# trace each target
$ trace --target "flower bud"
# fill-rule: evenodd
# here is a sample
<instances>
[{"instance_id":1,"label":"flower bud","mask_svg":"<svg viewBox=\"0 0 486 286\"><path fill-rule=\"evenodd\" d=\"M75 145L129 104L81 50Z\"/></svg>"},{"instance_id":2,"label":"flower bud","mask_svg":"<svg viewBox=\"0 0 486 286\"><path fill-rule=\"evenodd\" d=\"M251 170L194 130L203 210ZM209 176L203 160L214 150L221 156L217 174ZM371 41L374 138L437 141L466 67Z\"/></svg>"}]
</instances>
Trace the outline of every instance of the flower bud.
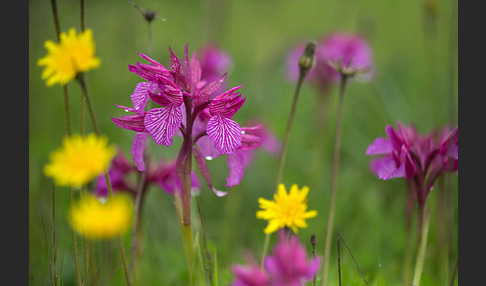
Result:
<instances>
[{"instance_id":1,"label":"flower bud","mask_svg":"<svg viewBox=\"0 0 486 286\"><path fill-rule=\"evenodd\" d=\"M305 76L312 67L314 66L315 60L314 56L316 45L314 42L308 42L306 46L304 51L300 57L298 62L300 70L301 76Z\"/></svg>"}]
</instances>

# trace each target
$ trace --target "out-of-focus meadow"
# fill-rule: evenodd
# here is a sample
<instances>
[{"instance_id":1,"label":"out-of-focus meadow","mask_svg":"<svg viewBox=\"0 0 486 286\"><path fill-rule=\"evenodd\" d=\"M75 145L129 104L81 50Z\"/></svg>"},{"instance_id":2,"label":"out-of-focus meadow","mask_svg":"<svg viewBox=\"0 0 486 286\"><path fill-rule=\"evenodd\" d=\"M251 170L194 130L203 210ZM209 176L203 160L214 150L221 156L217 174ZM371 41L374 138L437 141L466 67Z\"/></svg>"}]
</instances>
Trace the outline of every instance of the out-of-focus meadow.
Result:
<instances>
[{"instance_id":1,"label":"out-of-focus meadow","mask_svg":"<svg viewBox=\"0 0 486 286\"><path fill-rule=\"evenodd\" d=\"M229 1L217 0L183 1L135 1L142 7L154 10L167 21L152 21L152 58L165 65L169 64L169 46L182 59L185 45L189 42L189 52L197 51L208 43L215 43L232 57L227 79L228 87L244 84L240 90L247 100L235 117L241 124L259 119L282 141L295 86L286 76L286 55L299 41L315 41L331 31L360 32L372 47L376 69L375 77L369 82L351 81L346 91L343 119L341 158L335 220L362 271L371 285L401 285L406 236L405 217L407 186L403 179L379 180L369 169L370 157L364 153L376 137L385 137L385 124L396 126L398 122L415 125L421 134L449 124L457 125L457 10L454 1L389 1L383 0L363 1L349 0L339 1L305 0ZM31 285L49 285L49 270L43 224L49 236L52 229L52 188L55 188L56 231L59 260L63 257L63 285L73 285L75 281L71 233L67 218L69 190L55 185L42 171L49 158L49 153L58 147L66 133L63 95L61 86L47 87L41 77L42 69L36 61L47 54L43 42L56 39L51 4L46 0L29 0L29 280ZM117 127L110 118L124 114L115 104L129 106L131 94L141 78L128 71L128 65L142 60L137 53L147 53L147 25L140 12L127 1L85 1L86 28L92 29L96 47L96 56L101 59L101 66L87 74L88 87L101 132L128 157L134 133ZM227 197L218 198L203 183L200 198L210 249L216 249L220 285L227 285L233 280L230 265L244 262L244 252L250 252L258 260L263 249L265 221L256 218L259 197L270 199L273 194L279 159L258 149L253 164L246 170L240 185L229 188ZM316 113L320 109L317 91L312 85L303 84L291 132L283 179L285 185L295 184L309 186L308 207L318 211L318 216L308 220L309 227L299 231L298 236L310 252L310 236L317 236L316 255L323 256L329 200L337 93L337 87L331 90L326 124L317 124ZM142 285L185 285L187 270L172 196L153 186L148 192L142 220L143 235L141 269ZM438 234L439 193L434 189L426 200L432 215L421 285L448 285L458 250L457 174L447 174L447 243L443 246ZM118 265L119 255L116 240L94 243L95 254L90 267L98 269L101 264L100 276L105 277ZM79 1L58 1L61 31L65 32L71 27L80 28ZM348 251L341 246L341 270L343 285L363 285L363 281ZM79 132L80 89L75 81L68 84L73 133ZM175 158L182 140L176 136L172 148L157 145L150 139L150 154L156 158ZM227 173L225 159L209 162L214 185L223 190ZM337 285L337 254L334 240L329 268L330 285ZM105 285L124 285L123 271L120 266ZM130 234L123 236L126 247L130 247ZM86 112L86 131L93 130ZM271 246L277 240L272 235Z\"/></svg>"}]
</instances>

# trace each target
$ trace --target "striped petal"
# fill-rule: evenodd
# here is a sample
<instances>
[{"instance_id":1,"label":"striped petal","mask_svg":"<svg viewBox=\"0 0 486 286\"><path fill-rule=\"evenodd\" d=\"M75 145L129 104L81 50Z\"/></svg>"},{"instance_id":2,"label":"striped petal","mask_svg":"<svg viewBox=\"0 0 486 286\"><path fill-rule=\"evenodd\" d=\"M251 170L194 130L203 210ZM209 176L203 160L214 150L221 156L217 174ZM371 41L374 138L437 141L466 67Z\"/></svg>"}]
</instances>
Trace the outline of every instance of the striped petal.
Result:
<instances>
[{"instance_id":1,"label":"striped petal","mask_svg":"<svg viewBox=\"0 0 486 286\"><path fill-rule=\"evenodd\" d=\"M137 166L138 171L143 171L147 168L145 168L144 159L144 152L146 144L149 134L144 132L140 132L136 134L132 144L130 153L131 153L133 161Z\"/></svg>"},{"instance_id":2,"label":"striped petal","mask_svg":"<svg viewBox=\"0 0 486 286\"><path fill-rule=\"evenodd\" d=\"M130 96L133 104L133 109L140 115L144 115L146 105L150 97L149 93L155 93L155 92L157 88L157 84L152 83L148 82L140 82L136 87L132 95Z\"/></svg>"},{"instance_id":3,"label":"striped petal","mask_svg":"<svg viewBox=\"0 0 486 286\"><path fill-rule=\"evenodd\" d=\"M241 146L242 131L239 125L234 121L228 118L219 115L211 118L208 123L207 128L207 133L210 138L213 142L216 148L220 153L225 154L232 154L235 150Z\"/></svg>"},{"instance_id":4,"label":"striped petal","mask_svg":"<svg viewBox=\"0 0 486 286\"><path fill-rule=\"evenodd\" d=\"M145 127L151 136L155 141L159 145L164 144L162 145L171 146L173 137L178 128L181 126L182 117L181 112L179 107L172 104L162 108L155 108L151 110L146 114L144 122L145 123Z\"/></svg>"}]
</instances>

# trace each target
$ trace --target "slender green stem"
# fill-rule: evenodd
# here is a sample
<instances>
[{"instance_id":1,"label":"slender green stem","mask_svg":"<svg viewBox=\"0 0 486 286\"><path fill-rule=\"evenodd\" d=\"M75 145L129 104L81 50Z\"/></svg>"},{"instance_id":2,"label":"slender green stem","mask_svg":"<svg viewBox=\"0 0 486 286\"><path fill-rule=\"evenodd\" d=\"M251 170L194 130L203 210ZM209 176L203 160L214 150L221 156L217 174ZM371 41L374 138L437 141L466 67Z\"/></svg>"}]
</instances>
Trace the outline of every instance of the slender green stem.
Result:
<instances>
[{"instance_id":1,"label":"slender green stem","mask_svg":"<svg viewBox=\"0 0 486 286\"><path fill-rule=\"evenodd\" d=\"M266 234L265 237L264 245L262 254L260 266L263 267L264 260L267 252L268 251L268 247L270 238L270 234Z\"/></svg>"},{"instance_id":2,"label":"slender green stem","mask_svg":"<svg viewBox=\"0 0 486 286\"><path fill-rule=\"evenodd\" d=\"M174 197L176 212L178 219L179 226L181 231L181 236L184 248L189 275L191 282L192 280L193 272L194 252L192 238L192 229L191 224L187 225L183 223L183 217L182 202L181 197L176 189L174 192Z\"/></svg>"},{"instance_id":3,"label":"slender green stem","mask_svg":"<svg viewBox=\"0 0 486 286\"><path fill-rule=\"evenodd\" d=\"M131 281L129 272L126 261L126 257L124 249L122 240L121 235L118 235L117 238L120 251L126 280L127 285L129 286L131 285ZM104 173L106 184L108 189L109 197L112 198L113 196L113 192L110 180L108 174L107 170L105 168Z\"/></svg>"},{"instance_id":4,"label":"slender green stem","mask_svg":"<svg viewBox=\"0 0 486 286\"><path fill-rule=\"evenodd\" d=\"M203 239L203 246L205 251L205 255L203 256L204 264L204 269L207 277L211 285L212 283L213 285L213 271L212 260L210 252L207 243L207 239L205 222L200 200L198 195L197 197L196 195L196 203L199 216L200 220Z\"/></svg>"},{"instance_id":5,"label":"slender green stem","mask_svg":"<svg viewBox=\"0 0 486 286\"><path fill-rule=\"evenodd\" d=\"M134 266L135 262L138 258L140 249L139 250L140 245L139 245L141 233L141 218L143 201L146 188L146 171L142 171L140 174L140 181L137 190L135 205L135 213L133 226L132 231L131 257L129 269L130 269L130 277L135 280L134 270Z\"/></svg>"},{"instance_id":6,"label":"slender green stem","mask_svg":"<svg viewBox=\"0 0 486 286\"><path fill-rule=\"evenodd\" d=\"M340 286L342 285L341 280L341 274L340 257L340 240L338 235L337 240L337 259L338 269L339 285Z\"/></svg>"},{"instance_id":7,"label":"slender green stem","mask_svg":"<svg viewBox=\"0 0 486 286\"><path fill-rule=\"evenodd\" d=\"M81 27L81 31L84 31L85 29L85 9L84 0L80 0L80 19Z\"/></svg>"},{"instance_id":8,"label":"slender green stem","mask_svg":"<svg viewBox=\"0 0 486 286\"><path fill-rule=\"evenodd\" d=\"M290 132L295 112L300 91L301 86L305 77L305 74L301 73L298 80L294 94L290 112L287 123L286 131L285 132L283 144L280 154L279 164L276 182L275 189L277 188L278 184L280 184L283 173L285 162Z\"/></svg>"},{"instance_id":9,"label":"slender green stem","mask_svg":"<svg viewBox=\"0 0 486 286\"><path fill-rule=\"evenodd\" d=\"M344 244L353 260L357 268L357 269L361 276L366 286L368 286L369 285L365 277L365 276L360 268L358 263L353 254L342 233L339 227L336 224L336 228L337 228L341 239L343 240Z\"/></svg>"},{"instance_id":10,"label":"slender green stem","mask_svg":"<svg viewBox=\"0 0 486 286\"><path fill-rule=\"evenodd\" d=\"M95 131L96 135L100 135L98 124L95 115L91 102L84 77L84 74L80 74L77 78L79 83L80 84L83 96L85 98L86 102L90 115L94 131Z\"/></svg>"},{"instance_id":11,"label":"slender green stem","mask_svg":"<svg viewBox=\"0 0 486 286\"><path fill-rule=\"evenodd\" d=\"M333 160L333 165L331 182L330 201L327 226L323 264L322 286L325 286L327 281L328 269L330 254L330 248L332 236L332 233L334 222L335 207L339 166L340 144L342 124L343 105L346 84L347 82L347 76L343 72L341 75L341 80L338 106L335 131L334 153Z\"/></svg>"},{"instance_id":12,"label":"slender green stem","mask_svg":"<svg viewBox=\"0 0 486 286\"><path fill-rule=\"evenodd\" d=\"M75 233L73 229L71 228L72 239L73 241L73 246L74 258L75 268L78 285L79 286L83 285L82 284L80 271L79 264L78 260L79 262L77 251L77 241ZM71 210L73 205L74 199L74 191L72 187L70 185L69 189L70 193L70 198Z\"/></svg>"},{"instance_id":13,"label":"slender green stem","mask_svg":"<svg viewBox=\"0 0 486 286\"><path fill-rule=\"evenodd\" d=\"M453 270L451 277L450 284L448 285L453 286L457 275L458 267L458 258L456 258L456 259Z\"/></svg>"},{"instance_id":14,"label":"slender green stem","mask_svg":"<svg viewBox=\"0 0 486 286\"><path fill-rule=\"evenodd\" d=\"M420 284L421 276L424 264L425 258L426 248L427 244L427 240L429 225L430 214L427 214L424 219L424 224L423 222L422 228L420 242L417 254L416 261L412 286L419 286Z\"/></svg>"},{"instance_id":15,"label":"slender green stem","mask_svg":"<svg viewBox=\"0 0 486 286\"><path fill-rule=\"evenodd\" d=\"M151 56L152 52L152 37L151 26L151 22L149 21L147 21L148 31L147 41L148 47L147 46L148 50L148 55Z\"/></svg>"}]
</instances>

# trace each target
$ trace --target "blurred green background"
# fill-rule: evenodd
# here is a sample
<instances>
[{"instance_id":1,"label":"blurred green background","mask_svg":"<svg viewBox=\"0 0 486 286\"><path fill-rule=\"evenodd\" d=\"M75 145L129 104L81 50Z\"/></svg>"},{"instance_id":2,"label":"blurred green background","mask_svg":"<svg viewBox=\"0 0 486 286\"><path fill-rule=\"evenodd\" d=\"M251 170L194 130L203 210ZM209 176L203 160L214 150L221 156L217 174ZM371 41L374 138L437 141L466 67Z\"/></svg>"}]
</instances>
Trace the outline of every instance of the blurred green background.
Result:
<instances>
[{"instance_id":1,"label":"blurred green background","mask_svg":"<svg viewBox=\"0 0 486 286\"><path fill-rule=\"evenodd\" d=\"M377 73L373 80L366 83L352 81L347 88L344 106L341 158L335 219L370 285L401 285L406 236L405 227L406 185L402 179L382 181L368 171L369 157L365 155L366 148L377 137L385 137L385 124L415 124L421 134L457 121L457 6L454 1L320 0L227 1L219 0L180 1L133 1L142 7L157 11L166 21L152 21L152 57L164 65L169 61L169 45L181 59L184 47L189 42L189 52L197 51L210 41L216 43L232 57L232 68L228 71L227 86L245 85L240 91L248 98L234 118L242 125L253 119L260 119L279 139L283 138L295 86L286 77L286 53L300 41L315 41L330 31L360 32L364 35L372 47ZM42 69L36 61L46 54L43 42L56 39L52 9L49 1L29 0L29 280L31 285L49 285L49 270L43 223L50 243L52 224L52 180L44 176L42 170L50 152L57 148L66 133L63 95L61 86L47 87L41 77ZM147 25L139 11L126 1L100 1L86 0L85 5L86 28L92 29L101 66L87 74L88 87L101 131L128 156L134 133L116 127L110 118L124 113L114 103L130 106L130 95L141 78L128 71L128 65L141 61L137 52L147 53ZM218 198L204 184L200 200L206 222L208 240L212 249L216 248L220 285L228 285L232 279L230 265L244 262L243 253L249 252L259 261L263 246L265 221L255 218L259 197L272 198L279 159L259 150L251 167L247 169L240 185L230 188L228 197ZM308 220L309 226L297 234L310 252L310 235L317 234L316 254L323 256L329 199L337 89L331 90L325 109L329 119L326 125L318 125L315 119L319 104L317 90L306 83L302 88L291 132L283 182L288 187L293 183L310 186L308 205L319 212L318 218ZM172 197L154 186L147 195L143 216L143 256L140 266L142 285L185 285L187 273ZM433 190L428 199L428 207L432 214L427 254L422 279L422 285L448 285L457 252L457 174L447 176L447 244L442 246L438 233L438 212L439 192ZM75 284L71 234L66 215L69 205L69 189L55 186L57 248L63 259L63 281L66 286ZM93 243L95 255L90 266L100 270L100 277L107 277L120 260L116 241ZM80 28L79 0L58 1L61 30L66 31L71 27ZM341 246L342 285L364 285L349 253ZM73 133L79 130L80 89L75 81L68 85ZM209 163L214 185L222 190L227 176L226 161L220 158ZM176 137L172 148L158 146L152 141L149 150L154 158L175 158L182 140ZM329 285L337 285L337 253L333 242ZM122 267L104 285L124 285ZM86 113L86 130L93 130ZM131 245L128 234L124 239L127 250ZM194 228L198 229L196 213L194 209Z\"/></svg>"}]
</instances>

